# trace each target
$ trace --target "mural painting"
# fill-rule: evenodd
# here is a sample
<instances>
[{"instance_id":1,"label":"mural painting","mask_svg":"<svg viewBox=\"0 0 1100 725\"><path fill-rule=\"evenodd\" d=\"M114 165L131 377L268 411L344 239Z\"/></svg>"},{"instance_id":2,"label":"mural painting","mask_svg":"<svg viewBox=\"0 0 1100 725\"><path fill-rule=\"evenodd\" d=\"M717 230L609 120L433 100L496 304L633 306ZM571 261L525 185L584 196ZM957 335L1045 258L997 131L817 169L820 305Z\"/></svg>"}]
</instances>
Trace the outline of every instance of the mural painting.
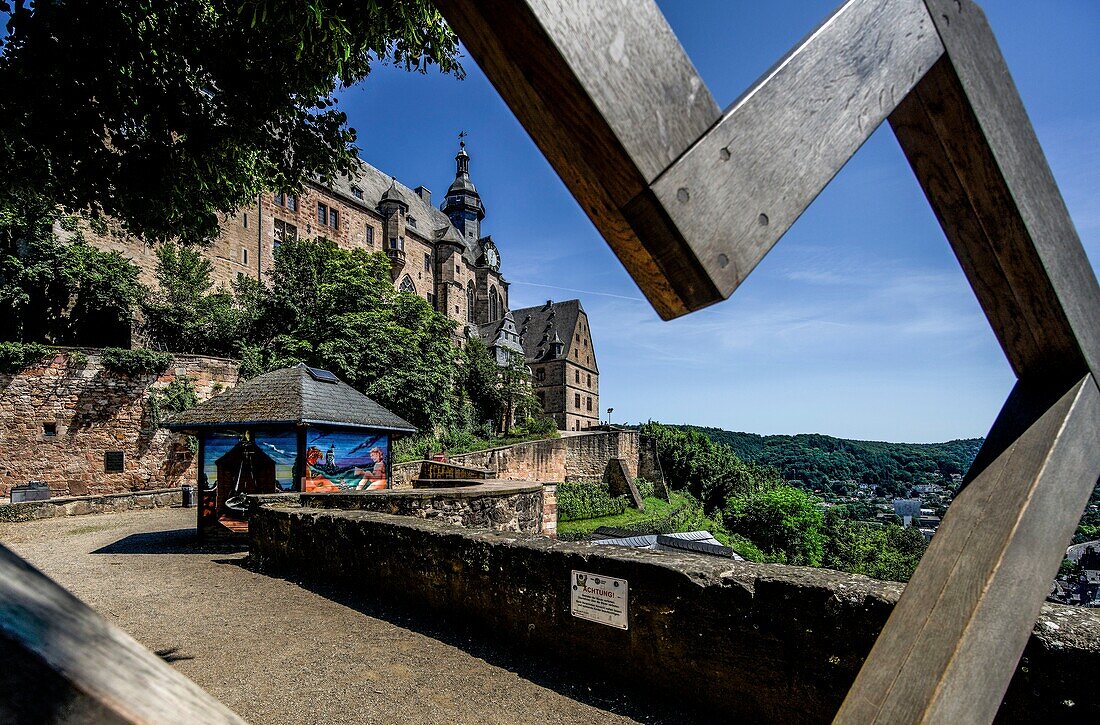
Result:
<instances>
[{"instance_id":1,"label":"mural painting","mask_svg":"<svg viewBox=\"0 0 1100 725\"><path fill-rule=\"evenodd\" d=\"M353 431L333 431L310 429L306 433L306 445L305 452L306 466L303 488L304 492L339 492L373 490L388 488L389 435L385 434L371 434Z\"/></svg>"},{"instance_id":2,"label":"mural painting","mask_svg":"<svg viewBox=\"0 0 1100 725\"><path fill-rule=\"evenodd\" d=\"M247 509L246 493L275 493L293 490L297 441L295 432L275 432L243 430L209 433L203 437L201 469L199 475L201 519L205 522L221 521L226 524L244 520Z\"/></svg>"}]
</instances>

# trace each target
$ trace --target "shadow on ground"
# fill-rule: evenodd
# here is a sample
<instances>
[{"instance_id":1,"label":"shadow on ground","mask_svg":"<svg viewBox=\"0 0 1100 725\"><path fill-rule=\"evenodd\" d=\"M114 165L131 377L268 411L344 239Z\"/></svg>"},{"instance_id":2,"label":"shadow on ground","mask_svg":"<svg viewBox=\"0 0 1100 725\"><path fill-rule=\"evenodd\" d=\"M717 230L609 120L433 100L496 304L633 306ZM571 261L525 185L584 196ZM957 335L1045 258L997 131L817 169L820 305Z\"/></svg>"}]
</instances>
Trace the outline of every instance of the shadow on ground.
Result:
<instances>
[{"instance_id":1,"label":"shadow on ground","mask_svg":"<svg viewBox=\"0 0 1100 725\"><path fill-rule=\"evenodd\" d=\"M536 656L500 641L494 640L489 633L396 608L374 599L368 594L346 586L264 571L251 566L247 558L215 560L215 563L236 565L264 575L282 579L367 616L385 621L459 649L492 665L509 671L529 681L582 703L646 723L718 723L726 720L685 707L680 703L657 699L643 692L626 690L621 683L608 679L593 678L591 669L574 668ZM684 683L684 702L690 701L691 683ZM615 653L608 653L608 667L617 667Z\"/></svg>"},{"instance_id":2,"label":"shadow on ground","mask_svg":"<svg viewBox=\"0 0 1100 725\"><path fill-rule=\"evenodd\" d=\"M247 539L234 540L200 541L195 528L182 529L133 534L93 551L92 554L230 554L248 551Z\"/></svg>"}]
</instances>

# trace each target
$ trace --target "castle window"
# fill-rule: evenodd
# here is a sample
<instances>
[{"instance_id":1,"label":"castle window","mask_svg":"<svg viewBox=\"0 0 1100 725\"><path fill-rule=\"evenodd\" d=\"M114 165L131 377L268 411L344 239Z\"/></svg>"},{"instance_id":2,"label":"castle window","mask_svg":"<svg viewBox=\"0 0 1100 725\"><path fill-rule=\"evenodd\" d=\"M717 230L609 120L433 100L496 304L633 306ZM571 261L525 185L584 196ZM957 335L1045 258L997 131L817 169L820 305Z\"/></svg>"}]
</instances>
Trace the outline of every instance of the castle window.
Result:
<instances>
[{"instance_id":1,"label":"castle window","mask_svg":"<svg viewBox=\"0 0 1100 725\"><path fill-rule=\"evenodd\" d=\"M415 228L417 227L416 220L414 217L408 216L406 220L407 225L412 227Z\"/></svg>"},{"instance_id":2,"label":"castle window","mask_svg":"<svg viewBox=\"0 0 1100 725\"><path fill-rule=\"evenodd\" d=\"M243 216L243 228L247 229L248 227L248 215L246 212Z\"/></svg>"},{"instance_id":3,"label":"castle window","mask_svg":"<svg viewBox=\"0 0 1100 725\"><path fill-rule=\"evenodd\" d=\"M43 435L46 437L55 437L57 434L57 426L56 422L44 422L43 425Z\"/></svg>"},{"instance_id":4,"label":"castle window","mask_svg":"<svg viewBox=\"0 0 1100 725\"><path fill-rule=\"evenodd\" d=\"M319 202L317 206L317 219L318 223L323 226L328 224L328 209L326 205Z\"/></svg>"},{"instance_id":5,"label":"castle window","mask_svg":"<svg viewBox=\"0 0 1100 725\"><path fill-rule=\"evenodd\" d=\"M248 249L246 248L241 248L241 263L247 265L249 260Z\"/></svg>"},{"instance_id":6,"label":"castle window","mask_svg":"<svg viewBox=\"0 0 1100 725\"><path fill-rule=\"evenodd\" d=\"M373 247L374 245L374 228L368 225L365 229L365 241L367 245Z\"/></svg>"},{"instance_id":7,"label":"castle window","mask_svg":"<svg viewBox=\"0 0 1100 725\"><path fill-rule=\"evenodd\" d=\"M297 200L296 196L292 195L287 195L286 200L286 208L291 211L297 211Z\"/></svg>"},{"instance_id":8,"label":"castle window","mask_svg":"<svg viewBox=\"0 0 1100 725\"><path fill-rule=\"evenodd\" d=\"M536 372L536 380L540 382L545 381L546 377L546 372L544 368L539 368Z\"/></svg>"},{"instance_id":9,"label":"castle window","mask_svg":"<svg viewBox=\"0 0 1100 725\"><path fill-rule=\"evenodd\" d=\"M431 271L431 256L428 254L424 254L424 271Z\"/></svg>"},{"instance_id":10,"label":"castle window","mask_svg":"<svg viewBox=\"0 0 1100 725\"><path fill-rule=\"evenodd\" d=\"M339 226L339 213L337 209L331 209L329 213L329 223L332 229L336 230Z\"/></svg>"},{"instance_id":11,"label":"castle window","mask_svg":"<svg viewBox=\"0 0 1100 725\"><path fill-rule=\"evenodd\" d=\"M587 397L586 401L586 405L587 411L591 412L593 407L592 404L592 399L591 397Z\"/></svg>"},{"instance_id":12,"label":"castle window","mask_svg":"<svg viewBox=\"0 0 1100 725\"><path fill-rule=\"evenodd\" d=\"M286 222L277 218L274 222L274 243L276 250L283 241L295 241L297 238L297 230L295 225Z\"/></svg>"},{"instance_id":13,"label":"castle window","mask_svg":"<svg viewBox=\"0 0 1100 725\"><path fill-rule=\"evenodd\" d=\"M473 322L475 318L475 291L473 281L469 280L467 287L467 319L469 322Z\"/></svg>"},{"instance_id":14,"label":"castle window","mask_svg":"<svg viewBox=\"0 0 1100 725\"><path fill-rule=\"evenodd\" d=\"M575 408L580 409L581 405L581 401L579 393L575 393Z\"/></svg>"},{"instance_id":15,"label":"castle window","mask_svg":"<svg viewBox=\"0 0 1100 725\"><path fill-rule=\"evenodd\" d=\"M591 374L587 374L587 387L591 388L592 386L592 379Z\"/></svg>"},{"instance_id":16,"label":"castle window","mask_svg":"<svg viewBox=\"0 0 1100 725\"><path fill-rule=\"evenodd\" d=\"M503 315L501 311L502 305L501 298L494 285L490 291L489 301L490 305L490 321L494 321L498 319Z\"/></svg>"},{"instance_id":17,"label":"castle window","mask_svg":"<svg viewBox=\"0 0 1100 725\"><path fill-rule=\"evenodd\" d=\"M580 374L579 370L575 370L575 383L578 384L580 383Z\"/></svg>"},{"instance_id":18,"label":"castle window","mask_svg":"<svg viewBox=\"0 0 1100 725\"><path fill-rule=\"evenodd\" d=\"M407 273L402 279L399 290L404 293L416 294L415 286L410 276Z\"/></svg>"},{"instance_id":19,"label":"castle window","mask_svg":"<svg viewBox=\"0 0 1100 725\"><path fill-rule=\"evenodd\" d=\"M363 191L357 187L352 187L351 191L354 197L360 200L364 199Z\"/></svg>"},{"instance_id":20,"label":"castle window","mask_svg":"<svg viewBox=\"0 0 1100 725\"><path fill-rule=\"evenodd\" d=\"M118 473L124 471L124 451L106 451L104 455L104 470L108 473Z\"/></svg>"},{"instance_id":21,"label":"castle window","mask_svg":"<svg viewBox=\"0 0 1100 725\"><path fill-rule=\"evenodd\" d=\"M274 195L274 203L279 206L285 206L285 195L281 193Z\"/></svg>"}]
</instances>

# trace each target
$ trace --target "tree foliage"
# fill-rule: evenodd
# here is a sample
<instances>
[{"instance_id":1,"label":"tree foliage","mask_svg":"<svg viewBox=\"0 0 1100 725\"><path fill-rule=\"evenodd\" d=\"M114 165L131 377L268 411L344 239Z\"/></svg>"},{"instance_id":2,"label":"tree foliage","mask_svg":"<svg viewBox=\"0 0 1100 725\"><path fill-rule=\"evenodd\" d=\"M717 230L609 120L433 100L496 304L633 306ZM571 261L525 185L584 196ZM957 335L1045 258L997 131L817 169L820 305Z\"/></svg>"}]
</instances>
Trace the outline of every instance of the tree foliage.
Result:
<instances>
[{"instance_id":1,"label":"tree foliage","mask_svg":"<svg viewBox=\"0 0 1100 725\"><path fill-rule=\"evenodd\" d=\"M784 480L800 480L808 488L828 489L848 480L877 486L884 496L903 496L912 485L923 483L942 483L952 474L966 474L983 439L965 439L933 444L908 444L847 440L819 434L779 435L762 436L755 434L726 431L721 429L683 426L684 430L693 430L716 442L726 444L740 459L776 468Z\"/></svg>"},{"instance_id":2,"label":"tree foliage","mask_svg":"<svg viewBox=\"0 0 1100 725\"><path fill-rule=\"evenodd\" d=\"M424 430L451 424L458 418L459 399L457 350L450 342L455 324L418 296L395 291L390 276L391 263L382 253L341 249L329 240L284 241L276 255L267 284L248 289L236 300L241 309L240 350L248 375L301 362L327 369Z\"/></svg>"},{"instance_id":3,"label":"tree foliage","mask_svg":"<svg viewBox=\"0 0 1100 725\"><path fill-rule=\"evenodd\" d=\"M738 496L728 498L722 517L727 530L750 540L765 554L769 561L798 565L821 566L825 544L824 517L818 506L819 501L801 489L785 485L779 485Z\"/></svg>"},{"instance_id":4,"label":"tree foliage","mask_svg":"<svg viewBox=\"0 0 1100 725\"><path fill-rule=\"evenodd\" d=\"M730 496L770 487L780 483L774 470L752 463L744 463L729 446L716 443L699 432L650 422L640 427L640 435L654 439L659 459L666 477L679 489L684 489L701 501L708 512L722 509Z\"/></svg>"},{"instance_id":5,"label":"tree foliage","mask_svg":"<svg viewBox=\"0 0 1100 725\"><path fill-rule=\"evenodd\" d=\"M327 183L356 165L355 132L337 107L336 90L362 80L379 61L424 73L432 65L461 76L457 39L429 0L114 0L110 2L0 0L0 11L10 12L7 37L0 40L0 164L0 197L25 190L72 210L88 210L121 219L128 230L152 242L178 238L188 242L214 238L220 214L231 212L266 189L293 191L315 176Z\"/></svg>"},{"instance_id":6,"label":"tree foliage","mask_svg":"<svg viewBox=\"0 0 1100 725\"><path fill-rule=\"evenodd\" d=\"M895 524L879 526L832 515L831 511L826 517L826 534L823 559L823 566L852 573L866 575L874 578L903 582L908 581L928 546L922 533L914 527L904 528Z\"/></svg>"},{"instance_id":7,"label":"tree foliage","mask_svg":"<svg viewBox=\"0 0 1100 725\"><path fill-rule=\"evenodd\" d=\"M128 344L133 315L139 301L146 296L147 289L138 282L138 269L117 252L104 252L86 243L79 231L68 234L68 241L61 241L54 232L54 222L60 220L57 208L36 195L19 192L0 200L0 304L5 312L0 321L0 340L78 345L87 344Z\"/></svg>"}]
</instances>

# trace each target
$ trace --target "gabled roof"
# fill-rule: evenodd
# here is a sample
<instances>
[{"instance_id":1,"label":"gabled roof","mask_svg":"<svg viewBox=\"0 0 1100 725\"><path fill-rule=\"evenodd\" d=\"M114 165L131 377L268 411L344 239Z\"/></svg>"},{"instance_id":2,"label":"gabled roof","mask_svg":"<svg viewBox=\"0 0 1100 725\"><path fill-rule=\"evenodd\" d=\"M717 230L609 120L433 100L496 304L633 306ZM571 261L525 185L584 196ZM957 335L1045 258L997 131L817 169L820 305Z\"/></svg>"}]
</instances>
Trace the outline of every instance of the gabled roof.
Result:
<instances>
[{"instance_id":1,"label":"gabled roof","mask_svg":"<svg viewBox=\"0 0 1100 725\"><path fill-rule=\"evenodd\" d=\"M569 350L569 342L573 336L579 314L583 309L578 299L561 302L549 302L539 306L512 310L516 326L519 331L526 357L529 362L545 361L557 359L565 359ZM556 336L565 343L560 357L553 356L551 343Z\"/></svg>"},{"instance_id":2,"label":"gabled roof","mask_svg":"<svg viewBox=\"0 0 1100 725\"><path fill-rule=\"evenodd\" d=\"M248 425L282 425L315 424L377 429L411 433L417 431L415 427L328 372L298 365L269 372L246 381L190 409L173 416L162 426L172 430L190 430L206 428Z\"/></svg>"},{"instance_id":3,"label":"gabled roof","mask_svg":"<svg viewBox=\"0 0 1100 725\"><path fill-rule=\"evenodd\" d=\"M427 203L413 190L360 159L358 171L349 176L337 176L333 183L326 187L353 202L365 205L371 209L376 209L382 198L392 186L400 197L408 206L407 215L416 219L416 226L410 230L428 240L440 238L445 227L453 227L449 218L438 209ZM354 188L362 192L362 200L355 196ZM459 240L463 237L456 229L454 233Z\"/></svg>"}]
</instances>

